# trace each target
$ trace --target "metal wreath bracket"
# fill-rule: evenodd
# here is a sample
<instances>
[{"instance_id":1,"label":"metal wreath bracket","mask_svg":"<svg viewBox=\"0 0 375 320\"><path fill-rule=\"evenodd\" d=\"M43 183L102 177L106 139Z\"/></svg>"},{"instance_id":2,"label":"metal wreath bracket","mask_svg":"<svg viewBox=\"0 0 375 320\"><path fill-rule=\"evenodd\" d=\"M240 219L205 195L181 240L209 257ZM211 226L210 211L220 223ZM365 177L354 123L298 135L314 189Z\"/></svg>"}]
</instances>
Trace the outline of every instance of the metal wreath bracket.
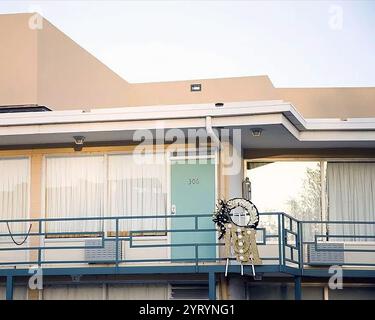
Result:
<instances>
[{"instance_id":1,"label":"metal wreath bracket","mask_svg":"<svg viewBox=\"0 0 375 320\"><path fill-rule=\"evenodd\" d=\"M223 200L218 200L217 209L213 217L213 222L217 225L217 229L220 233L219 240L224 238L225 246L226 258L225 276L227 276L230 260L234 257L241 267L241 275L244 275L243 268L244 264L250 264L252 267L252 273L255 279L255 265L262 265L256 242L256 228L259 222L259 213L255 205L249 200L242 198L234 198L227 201Z\"/></svg>"}]
</instances>

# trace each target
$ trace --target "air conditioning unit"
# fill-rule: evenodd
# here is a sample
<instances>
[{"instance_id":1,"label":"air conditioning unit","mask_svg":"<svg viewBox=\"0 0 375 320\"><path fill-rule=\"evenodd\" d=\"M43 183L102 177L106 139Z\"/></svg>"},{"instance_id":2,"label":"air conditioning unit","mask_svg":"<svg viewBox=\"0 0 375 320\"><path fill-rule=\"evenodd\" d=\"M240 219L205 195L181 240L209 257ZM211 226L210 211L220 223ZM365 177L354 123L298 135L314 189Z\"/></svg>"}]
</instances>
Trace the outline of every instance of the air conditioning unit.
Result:
<instances>
[{"instance_id":1,"label":"air conditioning unit","mask_svg":"<svg viewBox=\"0 0 375 320\"><path fill-rule=\"evenodd\" d=\"M317 266L320 265L339 265L344 263L344 243L333 243L323 242L325 243L309 244L307 248L308 258L308 264Z\"/></svg>"},{"instance_id":2,"label":"air conditioning unit","mask_svg":"<svg viewBox=\"0 0 375 320\"><path fill-rule=\"evenodd\" d=\"M92 264L97 263L115 263L116 259L116 241L105 241L103 246L103 239L86 239L85 242L85 261ZM118 243L118 259L121 260L122 258L122 243L120 240Z\"/></svg>"}]
</instances>

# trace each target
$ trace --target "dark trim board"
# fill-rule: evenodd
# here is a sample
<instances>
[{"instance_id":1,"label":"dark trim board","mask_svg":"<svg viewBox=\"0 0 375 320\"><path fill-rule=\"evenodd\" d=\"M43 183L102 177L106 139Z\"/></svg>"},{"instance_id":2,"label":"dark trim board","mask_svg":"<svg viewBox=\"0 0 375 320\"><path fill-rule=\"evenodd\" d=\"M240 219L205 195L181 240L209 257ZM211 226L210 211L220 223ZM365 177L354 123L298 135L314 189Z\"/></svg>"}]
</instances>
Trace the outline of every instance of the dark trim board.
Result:
<instances>
[{"instance_id":1,"label":"dark trim board","mask_svg":"<svg viewBox=\"0 0 375 320\"><path fill-rule=\"evenodd\" d=\"M274 159L298 158L303 159L310 159L317 158L315 159L334 158L352 158L356 159L367 158L375 158L375 148L279 148L275 149L244 149L244 160L252 160L265 158Z\"/></svg>"}]
</instances>

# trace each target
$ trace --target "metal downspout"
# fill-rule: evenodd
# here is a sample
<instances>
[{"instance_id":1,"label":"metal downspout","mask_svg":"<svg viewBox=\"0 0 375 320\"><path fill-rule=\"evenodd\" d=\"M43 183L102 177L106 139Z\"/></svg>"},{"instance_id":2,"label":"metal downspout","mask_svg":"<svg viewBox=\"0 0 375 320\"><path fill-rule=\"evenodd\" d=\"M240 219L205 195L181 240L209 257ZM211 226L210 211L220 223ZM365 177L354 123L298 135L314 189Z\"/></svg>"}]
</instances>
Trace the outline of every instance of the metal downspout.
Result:
<instances>
[{"instance_id":1,"label":"metal downspout","mask_svg":"<svg viewBox=\"0 0 375 320\"><path fill-rule=\"evenodd\" d=\"M212 120L211 116L207 116L206 119L206 130L207 134L211 139L215 146L217 146L219 151L222 149L222 145L220 140L218 136L217 136L213 130L212 125Z\"/></svg>"}]
</instances>

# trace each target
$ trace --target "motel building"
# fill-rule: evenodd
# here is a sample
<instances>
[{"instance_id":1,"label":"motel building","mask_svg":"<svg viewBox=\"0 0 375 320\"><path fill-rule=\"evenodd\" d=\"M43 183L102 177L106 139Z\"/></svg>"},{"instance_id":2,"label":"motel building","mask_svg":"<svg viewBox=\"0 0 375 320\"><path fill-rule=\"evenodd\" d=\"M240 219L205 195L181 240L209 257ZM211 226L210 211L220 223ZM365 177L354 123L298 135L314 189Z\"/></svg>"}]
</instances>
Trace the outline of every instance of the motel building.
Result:
<instances>
[{"instance_id":1,"label":"motel building","mask_svg":"<svg viewBox=\"0 0 375 320\"><path fill-rule=\"evenodd\" d=\"M375 88L276 88L268 76L261 76L150 83L128 83L46 20L34 14L10 14L0 17L0 299L48 300L53 299L248 299L326 299L375 299ZM259 219L252 244L259 255L258 263L242 263L226 249L227 244L213 220L219 201L237 198L250 200L255 206ZM240 209L230 215L234 228L248 218Z\"/></svg>"}]
</instances>

